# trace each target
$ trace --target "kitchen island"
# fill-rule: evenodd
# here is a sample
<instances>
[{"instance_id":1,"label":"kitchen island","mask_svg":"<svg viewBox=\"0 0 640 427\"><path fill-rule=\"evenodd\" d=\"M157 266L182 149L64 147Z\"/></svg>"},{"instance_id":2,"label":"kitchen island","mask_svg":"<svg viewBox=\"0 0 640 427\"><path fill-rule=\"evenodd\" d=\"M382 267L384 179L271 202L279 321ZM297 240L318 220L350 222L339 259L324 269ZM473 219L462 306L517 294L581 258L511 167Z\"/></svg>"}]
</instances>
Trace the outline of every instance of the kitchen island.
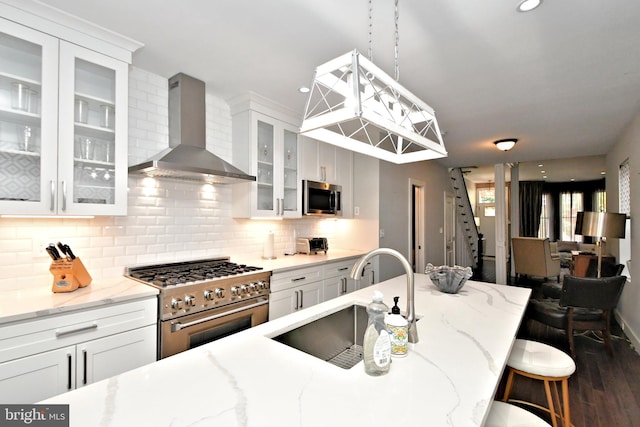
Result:
<instances>
[{"instance_id":1,"label":"kitchen island","mask_svg":"<svg viewBox=\"0 0 640 427\"><path fill-rule=\"evenodd\" d=\"M416 274L415 279L415 301L420 342L410 345L409 354L403 358L394 358L389 373L381 377L366 376L362 362L347 371L275 341L270 338L353 304L367 305L375 288L383 292L385 302L389 305L395 295L401 296L401 308L406 300L406 276L400 276L309 308L77 390L54 397L41 403L69 404L71 426L279 426L355 426L366 425L479 426L483 423L498 384L530 294L528 289L470 281L455 295L440 293L425 274Z\"/></svg>"}]
</instances>

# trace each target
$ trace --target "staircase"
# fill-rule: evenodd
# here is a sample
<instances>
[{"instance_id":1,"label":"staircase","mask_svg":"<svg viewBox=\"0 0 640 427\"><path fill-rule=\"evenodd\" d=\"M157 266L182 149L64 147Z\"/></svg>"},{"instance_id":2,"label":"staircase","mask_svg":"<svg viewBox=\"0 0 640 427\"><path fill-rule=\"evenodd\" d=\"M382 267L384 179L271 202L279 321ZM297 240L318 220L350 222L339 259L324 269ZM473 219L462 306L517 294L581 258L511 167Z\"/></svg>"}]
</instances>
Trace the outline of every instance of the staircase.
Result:
<instances>
[{"instance_id":1,"label":"staircase","mask_svg":"<svg viewBox=\"0 0 640 427\"><path fill-rule=\"evenodd\" d=\"M470 264L474 268L478 266L480 252L478 231L474 220L474 216L468 195L464 178L461 168L454 168L450 170L451 183L456 199L456 210L458 227L462 235L456 237L456 247L460 249L456 255L456 264L464 266Z\"/></svg>"}]
</instances>

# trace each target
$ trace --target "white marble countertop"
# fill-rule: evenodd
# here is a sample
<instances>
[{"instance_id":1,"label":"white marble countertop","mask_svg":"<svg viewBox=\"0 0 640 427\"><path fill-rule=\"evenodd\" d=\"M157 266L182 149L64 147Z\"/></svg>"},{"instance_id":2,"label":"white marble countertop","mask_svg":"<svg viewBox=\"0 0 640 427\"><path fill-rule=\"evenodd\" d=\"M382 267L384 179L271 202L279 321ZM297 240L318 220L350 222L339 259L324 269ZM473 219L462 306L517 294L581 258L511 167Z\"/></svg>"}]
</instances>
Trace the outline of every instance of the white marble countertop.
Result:
<instances>
[{"instance_id":1,"label":"white marble countertop","mask_svg":"<svg viewBox=\"0 0 640 427\"><path fill-rule=\"evenodd\" d=\"M124 277L116 277L108 279L93 280L89 286L64 293L53 293L51 289L51 280L38 287L31 286L20 289L0 290L0 325L16 321L21 321L56 314L63 313L125 301L158 295L158 290L152 287Z\"/></svg>"},{"instance_id":2,"label":"white marble countertop","mask_svg":"<svg viewBox=\"0 0 640 427\"><path fill-rule=\"evenodd\" d=\"M319 265L334 261L345 260L351 258L355 259L367 253L367 251L341 250L334 249L329 249L326 255L322 252L315 254L300 254L279 256L275 259L268 260L263 258L251 259L241 259L242 263L249 265L259 266L267 270L274 272L281 272L297 268L302 268L314 265ZM238 262L232 258L231 261Z\"/></svg>"},{"instance_id":3,"label":"white marble countertop","mask_svg":"<svg viewBox=\"0 0 640 427\"><path fill-rule=\"evenodd\" d=\"M270 339L280 333L355 303L368 304L374 289L381 289L389 306L396 294L405 302L406 276L401 276L309 308L77 390L48 399L45 403L70 404L70 426L279 426L402 426L482 426L506 362L530 294L528 289L470 281L455 295L440 293L425 275L417 274L415 279L419 342L410 346L409 354L405 358L394 359L389 373L381 378L365 375L362 361L347 371Z\"/></svg>"}]
</instances>

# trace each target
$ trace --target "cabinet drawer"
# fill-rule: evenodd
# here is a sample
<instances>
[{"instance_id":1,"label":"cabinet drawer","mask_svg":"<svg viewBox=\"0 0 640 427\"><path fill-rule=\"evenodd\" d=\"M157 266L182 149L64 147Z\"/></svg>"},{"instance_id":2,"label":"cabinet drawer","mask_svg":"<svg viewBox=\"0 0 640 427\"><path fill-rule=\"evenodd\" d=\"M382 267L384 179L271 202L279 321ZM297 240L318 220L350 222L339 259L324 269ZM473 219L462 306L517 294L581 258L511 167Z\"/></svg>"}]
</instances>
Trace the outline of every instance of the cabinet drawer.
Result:
<instances>
[{"instance_id":1,"label":"cabinet drawer","mask_svg":"<svg viewBox=\"0 0 640 427\"><path fill-rule=\"evenodd\" d=\"M322 280L322 269L321 265L316 267L310 267L286 271L281 273L274 273L271 277L270 283L271 291L274 292L295 287L299 287L315 281Z\"/></svg>"},{"instance_id":2,"label":"cabinet drawer","mask_svg":"<svg viewBox=\"0 0 640 427\"><path fill-rule=\"evenodd\" d=\"M343 261L335 262L328 263L323 265L324 279L329 278L341 276L346 276L350 275L353 267L357 260L358 259L354 258Z\"/></svg>"},{"instance_id":3,"label":"cabinet drawer","mask_svg":"<svg viewBox=\"0 0 640 427\"><path fill-rule=\"evenodd\" d=\"M157 323L157 297L128 302L74 312L66 314L47 316L40 319L12 324L0 328L0 363L6 361L94 339L103 337Z\"/></svg>"}]
</instances>

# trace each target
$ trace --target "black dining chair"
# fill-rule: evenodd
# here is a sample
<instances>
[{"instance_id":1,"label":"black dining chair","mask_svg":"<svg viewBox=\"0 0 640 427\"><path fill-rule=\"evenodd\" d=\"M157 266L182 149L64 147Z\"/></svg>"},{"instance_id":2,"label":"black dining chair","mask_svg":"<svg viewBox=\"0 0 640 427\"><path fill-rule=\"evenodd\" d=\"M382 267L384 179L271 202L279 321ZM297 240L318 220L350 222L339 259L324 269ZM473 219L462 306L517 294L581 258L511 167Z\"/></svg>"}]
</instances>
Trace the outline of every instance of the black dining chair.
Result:
<instances>
[{"instance_id":1,"label":"black dining chair","mask_svg":"<svg viewBox=\"0 0 640 427\"><path fill-rule=\"evenodd\" d=\"M624 264L617 264L613 262L603 260L601 266L601 277L621 276L624 269ZM562 288L562 283L544 282L541 287L542 295L547 298L552 298L559 299ZM594 257L589 262L585 275L587 277L597 278L597 264L598 260Z\"/></svg>"},{"instance_id":2,"label":"black dining chair","mask_svg":"<svg viewBox=\"0 0 640 427\"><path fill-rule=\"evenodd\" d=\"M530 300L525 317L529 320L534 320L555 328L565 330L568 338L571 355L575 360L574 331L602 331L605 347L609 355L613 356L613 349L610 331L611 313L617 305L627 278L626 276L617 276L597 278L586 278L567 275L564 279L559 300L555 299Z\"/></svg>"}]
</instances>

